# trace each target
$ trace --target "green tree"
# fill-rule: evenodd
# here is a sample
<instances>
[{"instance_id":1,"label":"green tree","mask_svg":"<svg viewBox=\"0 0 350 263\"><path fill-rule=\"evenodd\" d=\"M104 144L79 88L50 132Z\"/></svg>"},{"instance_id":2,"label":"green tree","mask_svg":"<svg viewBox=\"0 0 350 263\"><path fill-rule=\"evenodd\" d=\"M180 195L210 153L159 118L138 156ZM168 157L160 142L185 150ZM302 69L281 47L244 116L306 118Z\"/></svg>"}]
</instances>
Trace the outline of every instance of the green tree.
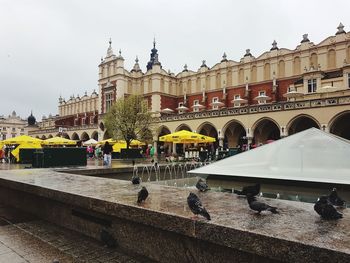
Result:
<instances>
[{"instance_id":1,"label":"green tree","mask_svg":"<svg viewBox=\"0 0 350 263\"><path fill-rule=\"evenodd\" d=\"M120 140L125 140L127 145L127 149L129 149L130 143L133 139L137 139L143 142L150 142L153 138L152 134L155 127L155 122L151 112L149 112L147 103L142 96L136 95L131 95L127 97L119 99L115 102L106 115L104 119L105 125L109 133L113 139Z\"/></svg>"}]
</instances>

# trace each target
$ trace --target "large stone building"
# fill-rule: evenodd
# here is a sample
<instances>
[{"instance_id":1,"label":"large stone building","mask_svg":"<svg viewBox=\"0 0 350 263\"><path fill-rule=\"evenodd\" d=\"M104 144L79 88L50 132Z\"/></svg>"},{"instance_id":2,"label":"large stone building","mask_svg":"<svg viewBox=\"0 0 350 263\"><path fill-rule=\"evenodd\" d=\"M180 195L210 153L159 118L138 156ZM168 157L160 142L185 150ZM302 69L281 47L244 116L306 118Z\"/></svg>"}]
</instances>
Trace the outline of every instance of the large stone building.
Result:
<instances>
[{"instance_id":1,"label":"large stone building","mask_svg":"<svg viewBox=\"0 0 350 263\"><path fill-rule=\"evenodd\" d=\"M95 117L99 112L97 133L99 139L107 138L108 134L103 125L103 116L117 99L132 94L141 94L147 101L151 111L159 114L159 128L154 138L156 144L158 136L183 129L191 130L218 138L219 144L228 147L236 146L245 137L249 142L264 143L270 139L277 139L311 127L315 127L338 135L350 140L350 32L344 31L344 26L340 23L335 34L316 44L310 41L306 33L294 50L279 48L275 40L269 50L255 57L248 48L242 58L237 61L228 59L225 53L216 65L209 67L204 60L196 71L191 70L185 65L183 71L175 75L162 69L155 41L145 73L142 71L136 57L134 68L127 70L124 66L124 59L121 54L115 55L110 41L106 56L101 61L99 68L99 95ZM87 113L86 109L65 112L60 102L60 115L69 114L78 118ZM80 139L84 131L77 134ZM69 124L74 127L74 123Z\"/></svg>"},{"instance_id":2,"label":"large stone building","mask_svg":"<svg viewBox=\"0 0 350 263\"><path fill-rule=\"evenodd\" d=\"M91 138L98 139L98 130L97 126L98 122L98 95L94 90L90 96L85 92L84 96L80 97L79 95L70 97L67 101L60 96L59 101L58 110L59 114L55 116L49 115L48 117L44 116L42 117L42 121L38 123L38 129L30 132L30 135L43 139L50 138L60 135L64 137L76 140L81 140L85 141Z\"/></svg>"},{"instance_id":3,"label":"large stone building","mask_svg":"<svg viewBox=\"0 0 350 263\"><path fill-rule=\"evenodd\" d=\"M4 140L8 139L22 135L27 135L29 131L34 130L37 128L36 124L36 120L34 116L31 114L28 118L27 120L23 119L19 116L17 115L15 111L13 111L11 115L5 116L0 116L0 140Z\"/></svg>"}]
</instances>

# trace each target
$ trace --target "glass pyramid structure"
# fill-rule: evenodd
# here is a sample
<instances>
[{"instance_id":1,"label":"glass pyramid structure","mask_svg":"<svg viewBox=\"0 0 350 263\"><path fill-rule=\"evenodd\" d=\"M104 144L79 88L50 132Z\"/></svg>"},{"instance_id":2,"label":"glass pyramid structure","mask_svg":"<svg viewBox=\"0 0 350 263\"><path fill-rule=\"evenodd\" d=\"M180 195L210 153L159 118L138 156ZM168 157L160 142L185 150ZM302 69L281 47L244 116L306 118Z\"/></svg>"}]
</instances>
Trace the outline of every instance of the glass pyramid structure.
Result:
<instances>
[{"instance_id":1,"label":"glass pyramid structure","mask_svg":"<svg viewBox=\"0 0 350 263\"><path fill-rule=\"evenodd\" d=\"M216 175L260 178L284 180L330 183L343 184L350 184L350 141L322 131L313 127L309 129L257 148L222 160L200 168L188 172L197 175Z\"/></svg>"}]
</instances>

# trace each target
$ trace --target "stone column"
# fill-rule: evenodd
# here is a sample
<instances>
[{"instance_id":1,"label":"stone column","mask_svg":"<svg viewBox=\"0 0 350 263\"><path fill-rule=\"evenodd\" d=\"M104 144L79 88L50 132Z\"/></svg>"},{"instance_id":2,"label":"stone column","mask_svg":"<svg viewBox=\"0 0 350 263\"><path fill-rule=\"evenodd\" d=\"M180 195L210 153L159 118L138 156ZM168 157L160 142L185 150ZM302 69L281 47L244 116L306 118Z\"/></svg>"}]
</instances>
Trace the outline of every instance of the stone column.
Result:
<instances>
[{"instance_id":1,"label":"stone column","mask_svg":"<svg viewBox=\"0 0 350 263\"><path fill-rule=\"evenodd\" d=\"M280 133L280 138L283 138L288 136L288 132L286 128L287 127L281 126Z\"/></svg>"},{"instance_id":2,"label":"stone column","mask_svg":"<svg viewBox=\"0 0 350 263\"><path fill-rule=\"evenodd\" d=\"M154 155L157 155L158 153L157 145L157 141L155 139L154 141L154 146L153 144L154 150Z\"/></svg>"},{"instance_id":3,"label":"stone column","mask_svg":"<svg viewBox=\"0 0 350 263\"><path fill-rule=\"evenodd\" d=\"M176 144L174 143L172 143L172 153L176 154Z\"/></svg>"},{"instance_id":4,"label":"stone column","mask_svg":"<svg viewBox=\"0 0 350 263\"><path fill-rule=\"evenodd\" d=\"M218 140L219 138L219 147L220 147L224 148L223 147L224 141L223 143L224 139L223 137L219 137Z\"/></svg>"},{"instance_id":5,"label":"stone column","mask_svg":"<svg viewBox=\"0 0 350 263\"><path fill-rule=\"evenodd\" d=\"M330 132L329 126L326 124L322 124L321 126L321 130L328 133Z\"/></svg>"}]
</instances>

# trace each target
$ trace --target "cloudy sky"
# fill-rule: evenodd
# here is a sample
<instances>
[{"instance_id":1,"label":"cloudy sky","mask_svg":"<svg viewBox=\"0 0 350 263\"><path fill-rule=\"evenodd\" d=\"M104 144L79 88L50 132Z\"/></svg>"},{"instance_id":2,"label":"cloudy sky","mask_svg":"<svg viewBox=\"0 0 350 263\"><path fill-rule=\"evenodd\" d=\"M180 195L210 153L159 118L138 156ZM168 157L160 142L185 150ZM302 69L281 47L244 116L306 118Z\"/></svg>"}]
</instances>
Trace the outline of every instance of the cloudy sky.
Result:
<instances>
[{"instance_id":1,"label":"cloudy sky","mask_svg":"<svg viewBox=\"0 0 350 263\"><path fill-rule=\"evenodd\" d=\"M90 93L97 88L98 66L101 56L105 56L109 38L113 41L112 46L116 54L120 48L125 59L125 68L131 69L137 54L143 71L146 67L154 35L159 53L159 59L164 69L177 73L183 69L183 65L187 64L189 69L197 70L205 58L209 67L220 61L223 51L227 53L228 59L239 60L244 54L246 49L250 47L252 55L257 56L271 48L271 44L275 38L279 47L294 49L300 42L304 33L308 33L310 40L316 44L336 32L339 22L344 23L346 32L350 30L350 1L346 0L295 0L291 1L253 0L238 1L226 0L179 0L175 1L155 0L142 1L130 0L125 1L113 0L85 1L79 0L0 0L0 115L7 115L14 110L22 117L27 117L32 109L35 116L40 120L42 115L57 114L58 96L68 98L72 95Z\"/></svg>"}]
</instances>

